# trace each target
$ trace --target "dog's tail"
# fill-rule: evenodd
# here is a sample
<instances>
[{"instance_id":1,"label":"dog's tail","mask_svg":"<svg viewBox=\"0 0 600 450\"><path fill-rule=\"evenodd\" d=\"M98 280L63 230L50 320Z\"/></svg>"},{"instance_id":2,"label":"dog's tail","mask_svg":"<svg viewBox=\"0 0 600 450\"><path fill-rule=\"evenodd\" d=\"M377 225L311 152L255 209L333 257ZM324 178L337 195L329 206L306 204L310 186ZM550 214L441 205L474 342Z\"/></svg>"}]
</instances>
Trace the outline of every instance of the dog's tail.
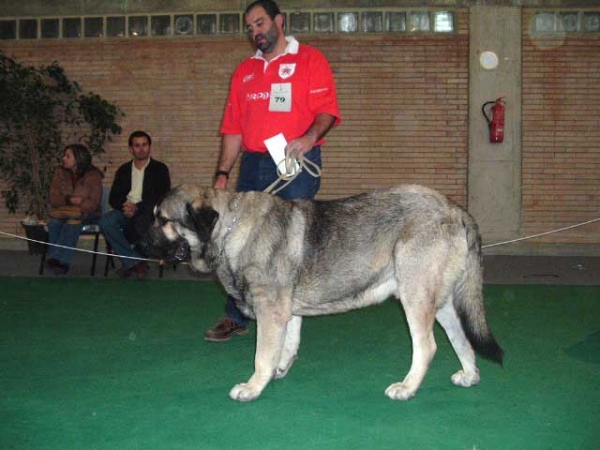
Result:
<instances>
[{"instance_id":1,"label":"dog's tail","mask_svg":"<svg viewBox=\"0 0 600 450\"><path fill-rule=\"evenodd\" d=\"M483 299L482 285L483 279L482 264L481 239L477 225L472 217L468 213L463 212L463 222L468 250L466 261L466 268L463 275L455 285L454 300L454 306L460 319L464 331L474 350L483 357L502 364L503 356L503 351L494 338L488 326Z\"/></svg>"}]
</instances>

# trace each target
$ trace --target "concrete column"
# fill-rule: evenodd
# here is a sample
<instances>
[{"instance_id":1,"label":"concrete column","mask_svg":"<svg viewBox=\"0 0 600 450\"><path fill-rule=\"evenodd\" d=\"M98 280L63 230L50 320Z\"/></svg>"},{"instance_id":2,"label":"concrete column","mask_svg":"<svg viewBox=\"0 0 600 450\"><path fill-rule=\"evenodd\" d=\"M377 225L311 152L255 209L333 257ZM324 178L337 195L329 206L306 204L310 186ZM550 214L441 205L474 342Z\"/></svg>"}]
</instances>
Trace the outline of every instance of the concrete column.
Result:
<instances>
[{"instance_id":1,"label":"concrete column","mask_svg":"<svg viewBox=\"0 0 600 450\"><path fill-rule=\"evenodd\" d=\"M521 224L521 85L521 46L521 8L508 6L480 6L470 7L470 36L469 137L468 209L478 222L485 244L517 237ZM481 111L483 103L494 100L502 96L506 102L505 138L503 143L490 143L487 123ZM480 55L485 51L491 51L498 56L498 66L494 69L485 69L480 63Z\"/></svg>"}]
</instances>

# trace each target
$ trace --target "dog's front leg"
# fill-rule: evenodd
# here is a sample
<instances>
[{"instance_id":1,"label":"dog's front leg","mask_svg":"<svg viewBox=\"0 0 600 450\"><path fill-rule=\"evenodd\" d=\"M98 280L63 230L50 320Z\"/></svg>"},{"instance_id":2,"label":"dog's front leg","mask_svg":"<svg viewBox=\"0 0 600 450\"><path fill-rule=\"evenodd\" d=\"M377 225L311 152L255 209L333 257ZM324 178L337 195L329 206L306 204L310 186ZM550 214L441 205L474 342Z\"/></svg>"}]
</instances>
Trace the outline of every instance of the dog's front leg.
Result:
<instances>
[{"instance_id":1,"label":"dog's front leg","mask_svg":"<svg viewBox=\"0 0 600 450\"><path fill-rule=\"evenodd\" d=\"M268 305L255 303L255 311L257 327L257 340L255 358L255 371L247 383L242 383L234 386L229 395L232 399L243 402L251 401L257 398L273 377L278 364L280 360L286 332L286 327L287 321L273 302Z\"/></svg>"},{"instance_id":2,"label":"dog's front leg","mask_svg":"<svg viewBox=\"0 0 600 450\"><path fill-rule=\"evenodd\" d=\"M287 323L284 344L279 363L275 374L275 378L278 379L285 377L297 357L297 354L300 342L300 336L302 317L300 316L292 316L292 319Z\"/></svg>"}]
</instances>

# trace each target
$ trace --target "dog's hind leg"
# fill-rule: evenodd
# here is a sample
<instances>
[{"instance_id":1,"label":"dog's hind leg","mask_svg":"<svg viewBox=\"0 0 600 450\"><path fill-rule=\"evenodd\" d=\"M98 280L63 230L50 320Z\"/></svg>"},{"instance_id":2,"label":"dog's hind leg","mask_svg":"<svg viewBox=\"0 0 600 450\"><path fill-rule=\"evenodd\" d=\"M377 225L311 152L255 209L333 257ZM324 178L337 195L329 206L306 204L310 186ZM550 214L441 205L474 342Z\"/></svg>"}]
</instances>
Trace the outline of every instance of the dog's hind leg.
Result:
<instances>
[{"instance_id":1,"label":"dog's hind leg","mask_svg":"<svg viewBox=\"0 0 600 450\"><path fill-rule=\"evenodd\" d=\"M284 312L282 307L277 305L277 302L272 300L277 296L267 296L263 298L262 294L260 299L256 299L254 305L257 327L257 337L255 359L255 372L246 383L240 383L233 387L229 394L232 399L243 402L251 401L258 397L273 377L280 361L286 333L286 325L291 317Z\"/></svg>"},{"instance_id":2,"label":"dog's hind leg","mask_svg":"<svg viewBox=\"0 0 600 450\"><path fill-rule=\"evenodd\" d=\"M301 316L292 316L292 319L287 324L285 340L280 360L275 373L275 378L278 379L285 377L297 357L297 354L300 342L300 338L302 318Z\"/></svg>"},{"instance_id":3,"label":"dog's hind leg","mask_svg":"<svg viewBox=\"0 0 600 450\"><path fill-rule=\"evenodd\" d=\"M462 366L462 369L455 373L451 378L452 382L458 386L469 387L478 384L480 380L479 370L476 365L476 357L473 349L466 337L457 314L452 303L452 299L450 299L436 312L436 318L445 331L452 346L457 355Z\"/></svg>"},{"instance_id":4,"label":"dog's hind leg","mask_svg":"<svg viewBox=\"0 0 600 450\"><path fill-rule=\"evenodd\" d=\"M412 340L412 362L409 372L401 383L395 383L389 386L385 392L388 397L395 400L407 400L414 396L419 388L436 351L436 345L433 333L433 327L435 320L435 312L434 301L430 298L432 294L427 292L427 288L423 286L400 292Z\"/></svg>"}]
</instances>

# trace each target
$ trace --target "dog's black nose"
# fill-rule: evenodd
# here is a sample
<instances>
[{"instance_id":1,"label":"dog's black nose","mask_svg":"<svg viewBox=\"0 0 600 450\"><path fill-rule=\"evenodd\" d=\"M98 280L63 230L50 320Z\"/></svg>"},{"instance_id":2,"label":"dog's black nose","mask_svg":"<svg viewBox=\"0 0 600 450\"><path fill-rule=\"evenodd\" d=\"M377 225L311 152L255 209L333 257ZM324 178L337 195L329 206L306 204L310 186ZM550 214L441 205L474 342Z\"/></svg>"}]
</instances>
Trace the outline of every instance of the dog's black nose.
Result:
<instances>
[{"instance_id":1,"label":"dog's black nose","mask_svg":"<svg viewBox=\"0 0 600 450\"><path fill-rule=\"evenodd\" d=\"M174 257L179 261L184 261L189 258L190 254L190 249L189 244L185 241L181 241L176 249Z\"/></svg>"}]
</instances>

